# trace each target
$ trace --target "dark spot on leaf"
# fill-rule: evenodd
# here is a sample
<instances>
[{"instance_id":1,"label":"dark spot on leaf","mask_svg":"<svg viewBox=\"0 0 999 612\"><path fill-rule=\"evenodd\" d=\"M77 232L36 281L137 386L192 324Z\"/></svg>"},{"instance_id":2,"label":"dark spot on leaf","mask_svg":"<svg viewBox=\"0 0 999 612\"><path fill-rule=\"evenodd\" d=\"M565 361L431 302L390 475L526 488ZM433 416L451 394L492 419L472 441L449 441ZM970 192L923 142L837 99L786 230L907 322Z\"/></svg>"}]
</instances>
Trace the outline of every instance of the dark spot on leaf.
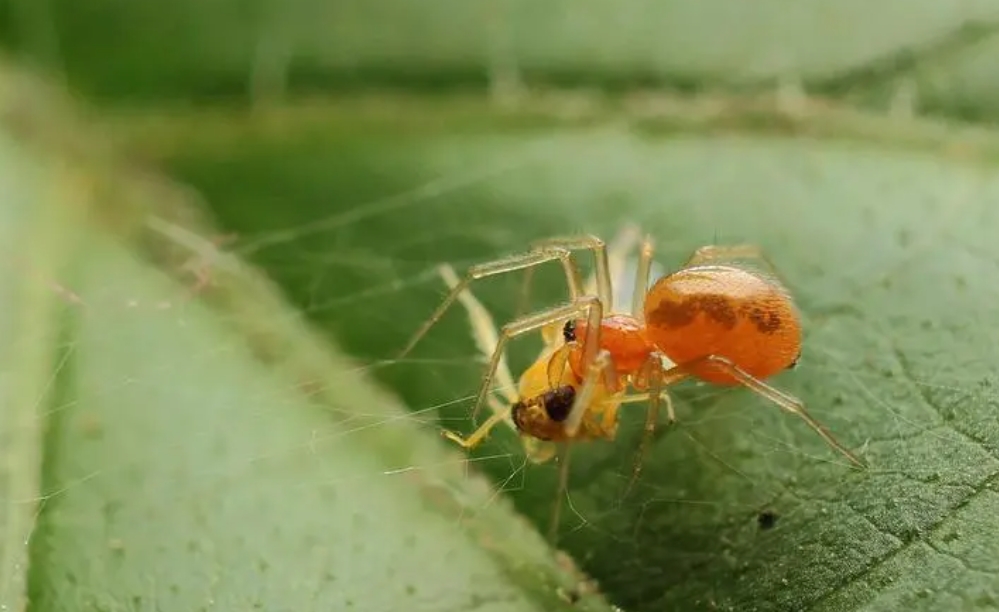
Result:
<instances>
[{"instance_id":1,"label":"dark spot on leaf","mask_svg":"<svg viewBox=\"0 0 999 612\"><path fill-rule=\"evenodd\" d=\"M757 520L760 530L768 530L774 527L779 517L776 513L770 510L766 510L759 513L757 517Z\"/></svg>"},{"instance_id":2,"label":"dark spot on leaf","mask_svg":"<svg viewBox=\"0 0 999 612\"><path fill-rule=\"evenodd\" d=\"M905 544L908 544L918 539L922 536L922 532L917 528L911 527L903 530L898 534L899 539Z\"/></svg>"},{"instance_id":3,"label":"dark spot on leaf","mask_svg":"<svg viewBox=\"0 0 999 612\"><path fill-rule=\"evenodd\" d=\"M996 597L989 593L981 593L975 600L976 606L981 609L996 609L999 605L999 601Z\"/></svg>"}]
</instances>

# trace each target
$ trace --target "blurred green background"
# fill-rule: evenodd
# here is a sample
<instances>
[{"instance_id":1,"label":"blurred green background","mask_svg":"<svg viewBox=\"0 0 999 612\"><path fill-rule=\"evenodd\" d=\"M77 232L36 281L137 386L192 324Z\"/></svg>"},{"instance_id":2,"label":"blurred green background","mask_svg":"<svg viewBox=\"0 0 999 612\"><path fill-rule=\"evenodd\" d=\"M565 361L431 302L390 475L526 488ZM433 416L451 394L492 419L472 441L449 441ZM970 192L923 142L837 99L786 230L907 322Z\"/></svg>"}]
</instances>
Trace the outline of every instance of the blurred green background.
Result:
<instances>
[{"instance_id":1,"label":"blurred green background","mask_svg":"<svg viewBox=\"0 0 999 612\"><path fill-rule=\"evenodd\" d=\"M0 36L8 54L0 80L0 183L9 266L0 295L7 313L0 440L6 440L0 604L38 609L497 610L999 610L999 438L995 394L999 196L999 136L991 129L999 99L999 2L648 2L269 1L0 0ZM469 265L520 250L537 237L588 231L609 238L630 223L655 236L658 264L670 270L702 244L752 242L776 260L805 316L803 365L775 382L798 396L872 469L854 473L805 426L743 391L685 385L676 391L680 423L660 432L635 491L623 498L644 414L626 413L618 440L575 450L557 553L543 543L558 467L526 465L515 435L501 430L470 461L438 439L440 426L469 430L468 404L481 374L463 312L456 307L405 361L392 358L444 294L435 264ZM515 315L520 278L505 277L475 288L500 324ZM557 272L548 269L534 282L533 307L550 304L564 296ZM537 351L533 339L513 347L515 372Z\"/></svg>"}]
</instances>

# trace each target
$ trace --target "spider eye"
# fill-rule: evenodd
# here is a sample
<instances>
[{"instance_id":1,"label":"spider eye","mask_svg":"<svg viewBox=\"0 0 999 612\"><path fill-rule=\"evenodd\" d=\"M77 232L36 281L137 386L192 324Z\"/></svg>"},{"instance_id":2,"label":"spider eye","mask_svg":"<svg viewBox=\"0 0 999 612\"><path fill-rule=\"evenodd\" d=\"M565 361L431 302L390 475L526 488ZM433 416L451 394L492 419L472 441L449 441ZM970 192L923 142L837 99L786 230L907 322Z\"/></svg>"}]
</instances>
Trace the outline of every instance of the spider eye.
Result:
<instances>
[{"instance_id":1,"label":"spider eye","mask_svg":"<svg viewBox=\"0 0 999 612\"><path fill-rule=\"evenodd\" d=\"M577 338L576 335L576 320L570 320L565 323L562 331L565 342L568 343L575 342Z\"/></svg>"},{"instance_id":2,"label":"spider eye","mask_svg":"<svg viewBox=\"0 0 999 612\"><path fill-rule=\"evenodd\" d=\"M555 422L562 422L568 417L576 396L576 392L574 388L570 386L562 386L545 393L542 398L542 404L548 417Z\"/></svg>"}]
</instances>

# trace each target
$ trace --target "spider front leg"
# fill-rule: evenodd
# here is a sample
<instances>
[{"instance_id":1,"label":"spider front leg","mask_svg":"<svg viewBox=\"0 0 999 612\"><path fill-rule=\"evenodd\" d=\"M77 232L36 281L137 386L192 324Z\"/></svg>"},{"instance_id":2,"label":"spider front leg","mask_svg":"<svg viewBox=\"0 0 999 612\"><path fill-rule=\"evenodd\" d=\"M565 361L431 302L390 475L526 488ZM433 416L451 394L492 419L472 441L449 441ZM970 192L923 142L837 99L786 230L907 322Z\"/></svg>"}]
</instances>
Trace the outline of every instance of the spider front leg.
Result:
<instances>
[{"instance_id":1,"label":"spider front leg","mask_svg":"<svg viewBox=\"0 0 999 612\"><path fill-rule=\"evenodd\" d=\"M448 439L466 449L473 449L486 439L494 427L505 420L509 417L513 406L509 405L501 410L495 412L480 426L469 436L464 437L457 433L452 431L446 430L442 432L443 436Z\"/></svg>"},{"instance_id":2,"label":"spider front leg","mask_svg":"<svg viewBox=\"0 0 999 612\"><path fill-rule=\"evenodd\" d=\"M496 375L499 384L486 399L493 414L504 413L495 420L491 419L467 438L453 432L444 432L445 437L466 448L475 447L501 420L516 431L516 427L510 418L512 407L520 399L516 391L516 386L505 355L500 360ZM488 361L496 349L499 333L489 312L467 288L458 298L467 311L474 339L484 361ZM521 436L523 447L528 459L533 463L546 463L556 455L556 444L527 436ZM561 322L542 327L541 332L545 343L544 354L562 342ZM447 286L452 289L460 282L452 266L443 263L438 269ZM612 245L610 256L614 262L615 253Z\"/></svg>"},{"instance_id":3,"label":"spider front leg","mask_svg":"<svg viewBox=\"0 0 999 612\"><path fill-rule=\"evenodd\" d=\"M467 313L477 347L484 359L489 359L496 349L498 342L498 332L491 316L482 303L467 288L458 295L458 299L465 308ZM497 373L499 380L501 393L506 401L511 404L515 403L518 399L515 392L516 385L505 356L499 362ZM439 273L449 288L453 290L459 285L460 281L451 265L443 264L437 268Z\"/></svg>"},{"instance_id":4,"label":"spider front leg","mask_svg":"<svg viewBox=\"0 0 999 612\"><path fill-rule=\"evenodd\" d=\"M616 243L611 245L610 252L601 238L592 235L553 237L535 241L531 247L532 251L544 251L552 249L561 249L572 252L582 250L593 251L595 263L594 277L584 285L584 292L588 294L595 293L604 305L605 310L610 312L613 306L612 265L614 257L618 256L622 262L626 253L621 252L623 246L630 251L633 229L629 226L619 237L615 239ZM525 273L522 283L517 309L518 315L527 309L530 296L531 283L533 279L533 269L528 269Z\"/></svg>"},{"instance_id":5,"label":"spider front leg","mask_svg":"<svg viewBox=\"0 0 999 612\"><path fill-rule=\"evenodd\" d=\"M441 431L444 437L467 450L473 449L486 439L494 428L502 422L510 423L514 427L510 418L515 402L502 403L494 396L490 395L487 400L493 412L487 420L467 437L450 430ZM551 460L555 453L554 447L551 443L528 437L522 437L522 444L529 460L534 463L543 463Z\"/></svg>"},{"instance_id":6,"label":"spider front leg","mask_svg":"<svg viewBox=\"0 0 999 612\"><path fill-rule=\"evenodd\" d=\"M733 361L725 357L716 355L708 355L665 370L663 374L664 384L668 385L691 376L690 370L706 364L710 364L727 372L741 384L782 409L799 417L804 421L825 440L827 444L841 453L856 467L866 468L866 464L838 441L827 428L807 412L802 401L753 376L737 366Z\"/></svg>"},{"instance_id":7,"label":"spider front leg","mask_svg":"<svg viewBox=\"0 0 999 612\"><path fill-rule=\"evenodd\" d=\"M596 296L582 296L569 304L535 313L505 325L501 331L473 407L472 416L474 420L492 387L496 373L503 358L507 343L514 338L529 332L543 328L554 323L575 317L585 316L591 325L598 326L603 316L602 304ZM588 342L584 348L584 363L591 363L599 346L596 342Z\"/></svg>"},{"instance_id":8,"label":"spider front leg","mask_svg":"<svg viewBox=\"0 0 999 612\"><path fill-rule=\"evenodd\" d=\"M604 240L593 235L554 237L539 240L532 244L532 250L564 249L571 252L585 250L593 253L595 267L594 269L596 281L596 294L607 312L611 312L613 308L613 299L608 252Z\"/></svg>"},{"instance_id":9,"label":"spider front leg","mask_svg":"<svg viewBox=\"0 0 999 612\"><path fill-rule=\"evenodd\" d=\"M598 398L597 392L601 386L606 394L617 382L610 353L606 350L600 350L585 372L569 413L563 423L563 429L567 439L574 439L579 432L584 418L591 409ZM592 343L599 348L598 340Z\"/></svg>"},{"instance_id":10,"label":"spider front leg","mask_svg":"<svg viewBox=\"0 0 999 612\"><path fill-rule=\"evenodd\" d=\"M498 387L494 388L486 400L492 412L492 417L466 438L452 431L442 432L445 437L466 449L474 448L485 439L498 423L504 422L512 429L516 429L510 417L513 405L518 401L515 382L504 354L499 363L497 371ZM494 352L498 343L499 333L489 312L470 290L466 289L458 297L468 314L473 336L478 349L484 360L488 360ZM555 454L551 444L525 437L523 441L524 450L530 460L535 463L542 463L551 459ZM439 266L438 271L449 288L454 289L460 281L453 268L446 264Z\"/></svg>"},{"instance_id":11,"label":"spider front leg","mask_svg":"<svg viewBox=\"0 0 999 612\"><path fill-rule=\"evenodd\" d=\"M472 281L524 269L529 269L550 261L560 260L565 273L571 300L577 300L582 294L582 282L578 267L567 249L549 249L518 255L473 266L453 288L429 319L419 328L401 352L397 355L397 359L402 359L408 354L436 322L440 320L448 309L468 287Z\"/></svg>"}]
</instances>

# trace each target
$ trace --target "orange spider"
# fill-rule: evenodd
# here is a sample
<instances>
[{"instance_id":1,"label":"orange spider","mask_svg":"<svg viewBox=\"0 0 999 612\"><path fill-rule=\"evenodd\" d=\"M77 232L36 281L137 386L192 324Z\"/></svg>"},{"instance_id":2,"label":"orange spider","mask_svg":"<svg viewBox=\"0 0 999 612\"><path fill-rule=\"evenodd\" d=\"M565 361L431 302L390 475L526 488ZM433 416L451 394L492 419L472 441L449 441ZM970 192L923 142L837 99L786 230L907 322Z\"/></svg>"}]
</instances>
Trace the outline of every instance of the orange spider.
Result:
<instances>
[{"instance_id":1,"label":"orange spider","mask_svg":"<svg viewBox=\"0 0 999 612\"><path fill-rule=\"evenodd\" d=\"M647 238L641 247L630 313L615 313L606 244L596 236L556 237L535 243L529 252L473 266L462 279L452 284L452 290L431 317L419 328L399 357L405 356L474 280L557 261L563 266L571 302L525 316L504 326L494 344L488 368L473 407L473 419L490 393L508 341L532 331L563 325L564 348L549 347L523 376L521 398L527 398L555 423L535 423L514 419L521 431L541 439L561 441L614 436L617 420L616 405L600 429L589 426L595 421L584 418L623 397L627 386L641 392L635 398L650 400L635 475L657 422L660 403L665 401L670 422L677 420L665 387L691 377L720 386L742 385L799 417L857 467L865 464L835 439L824 426L808 414L800 400L767 384L763 380L797 364L801 347L801 324L794 302L769 260L755 246L708 246L697 249L679 270L660 278L649 287L653 247ZM591 250L595 259L595 291L584 292L574 251ZM463 444L471 447L486 435L495 422L487 422ZM571 377L560 371L567 360ZM593 405L598 390L605 399ZM547 388L541 369L548 373ZM568 385L574 392L559 391Z\"/></svg>"},{"instance_id":2,"label":"orange spider","mask_svg":"<svg viewBox=\"0 0 999 612\"><path fill-rule=\"evenodd\" d=\"M519 433L528 459L536 463L547 462L555 456L554 442L606 439L613 439L617 431L620 404L648 400L648 393L625 394L623 387L612 391L602 377L591 377L588 386L567 364L574 346L564 343L561 321L541 327L540 331L544 344L540 354L515 383L504 354L499 359L495 375L498 385L491 388L484 401L494 413L467 438L450 431L444 431L444 436L469 450L483 441L495 426L505 422ZM474 338L482 356L489 361L496 353L499 335L488 311L466 287L457 297L468 313ZM626 256L638 241L639 236L636 228L628 227L611 243L608 253L609 270L612 278L621 278L625 275ZM568 447L563 447L558 491L552 512L549 537L554 540L559 521L562 501L561 492L565 490L568 476ZM450 265L441 265L438 270L448 287L454 290L461 282ZM589 294L595 291L596 279L590 278L584 288ZM565 423L579 423L574 425L571 437Z\"/></svg>"},{"instance_id":3,"label":"orange spider","mask_svg":"<svg viewBox=\"0 0 999 612\"><path fill-rule=\"evenodd\" d=\"M447 430L445 436L466 448L476 447L498 423L506 422L520 433L529 458L538 463L549 460L554 454L554 448L543 443L573 440L614 438L617 427L617 410L621 403L646 400L646 395L625 395L623 388L609 389L605 380L598 377L592 378L590 388L584 389L584 380L567 364L574 347L563 343L563 322L556 322L539 328L544 343L540 354L515 383L504 353L499 356L495 373L496 385L484 397L494 414L467 439ZM465 288L457 297L468 313L473 334L481 355L488 360L496 355L500 335L487 309ZM637 230L628 226L611 244L608 255L609 268L615 278L623 275L627 254L637 242ZM453 292L461 282L450 265L440 265L439 273ZM564 425L566 421L579 424L571 436ZM584 288L593 293L596 280L591 277Z\"/></svg>"}]
</instances>

